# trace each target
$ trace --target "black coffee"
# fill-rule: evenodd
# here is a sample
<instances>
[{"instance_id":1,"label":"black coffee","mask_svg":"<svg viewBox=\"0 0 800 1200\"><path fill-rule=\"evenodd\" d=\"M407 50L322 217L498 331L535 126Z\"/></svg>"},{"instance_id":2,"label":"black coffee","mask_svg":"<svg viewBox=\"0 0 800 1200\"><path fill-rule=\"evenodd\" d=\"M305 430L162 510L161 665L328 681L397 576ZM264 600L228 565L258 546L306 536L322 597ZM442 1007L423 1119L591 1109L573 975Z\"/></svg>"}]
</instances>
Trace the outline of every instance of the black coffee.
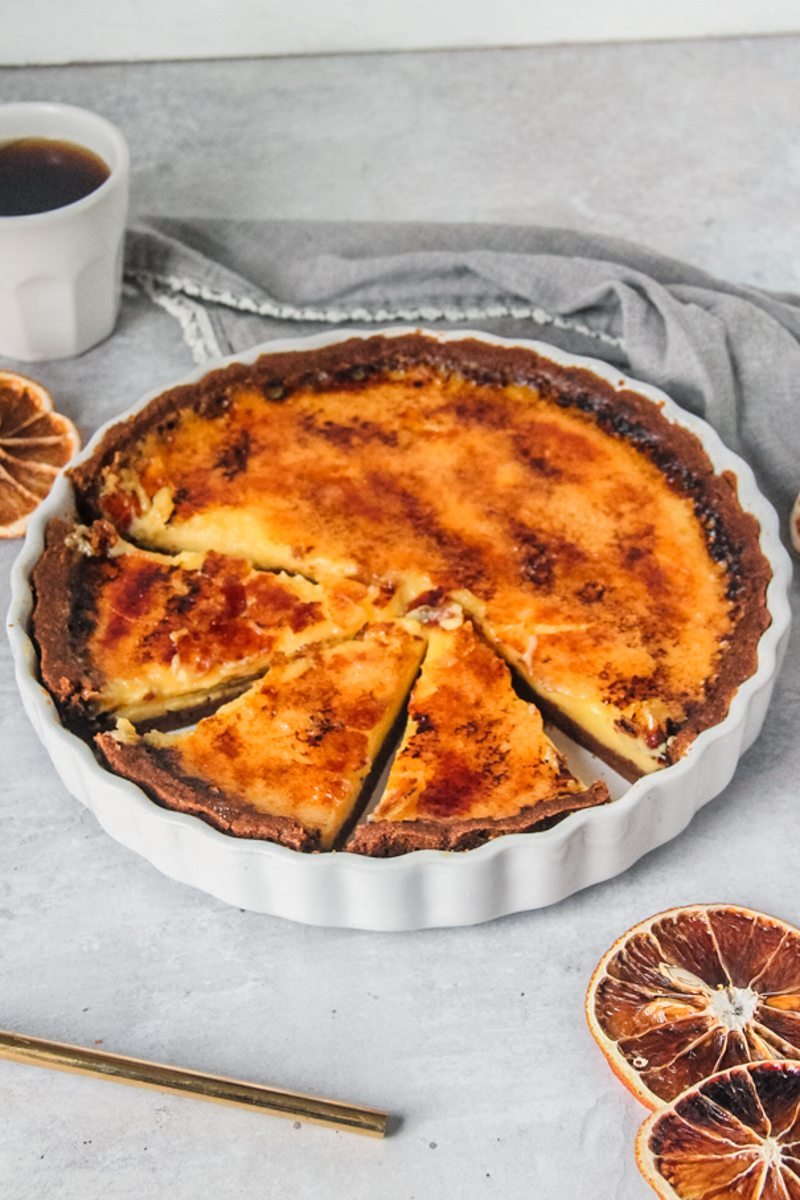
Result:
<instances>
[{"instance_id":1,"label":"black coffee","mask_svg":"<svg viewBox=\"0 0 800 1200\"><path fill-rule=\"evenodd\" d=\"M81 199L95 190L108 178L110 171L106 163L97 155L85 148L71 142L35 137L29 137L0 143L0 216L16 216L43 212L59 208Z\"/></svg>"}]
</instances>

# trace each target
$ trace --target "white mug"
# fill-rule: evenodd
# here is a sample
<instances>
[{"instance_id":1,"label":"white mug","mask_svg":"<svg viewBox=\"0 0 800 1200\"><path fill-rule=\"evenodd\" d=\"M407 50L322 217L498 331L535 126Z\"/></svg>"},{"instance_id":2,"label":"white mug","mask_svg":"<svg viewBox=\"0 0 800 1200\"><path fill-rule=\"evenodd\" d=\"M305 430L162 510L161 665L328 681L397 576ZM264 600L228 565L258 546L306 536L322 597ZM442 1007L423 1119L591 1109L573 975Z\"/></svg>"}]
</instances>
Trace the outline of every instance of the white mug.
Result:
<instances>
[{"instance_id":1,"label":"white mug","mask_svg":"<svg viewBox=\"0 0 800 1200\"><path fill-rule=\"evenodd\" d=\"M75 356L97 344L112 332L119 312L129 184L129 152L123 136L110 122L86 109L46 102L0 104L0 143L31 137L68 141L99 155L110 171L100 186L81 199L48 211L16 216L0 216L0 355L27 362Z\"/></svg>"}]
</instances>

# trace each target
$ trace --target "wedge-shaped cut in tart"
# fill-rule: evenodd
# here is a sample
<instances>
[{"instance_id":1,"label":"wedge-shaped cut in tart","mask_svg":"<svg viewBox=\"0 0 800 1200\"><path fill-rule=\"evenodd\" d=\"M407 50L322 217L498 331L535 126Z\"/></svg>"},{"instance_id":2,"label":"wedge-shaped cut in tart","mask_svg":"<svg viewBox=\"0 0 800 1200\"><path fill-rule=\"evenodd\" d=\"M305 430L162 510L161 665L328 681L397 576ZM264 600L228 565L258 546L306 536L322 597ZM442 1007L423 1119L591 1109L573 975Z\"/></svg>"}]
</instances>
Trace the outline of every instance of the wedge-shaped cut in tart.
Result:
<instances>
[{"instance_id":1,"label":"wedge-shaped cut in tart","mask_svg":"<svg viewBox=\"0 0 800 1200\"><path fill-rule=\"evenodd\" d=\"M310 352L266 356L251 366L236 365L163 395L125 425L112 430L93 456L73 473L80 505L87 514L106 517L139 542L172 551L228 548L267 568L302 571L318 579L347 576L367 582L403 582L461 597L494 645L532 686L546 713L631 779L678 760L700 731L722 720L737 686L755 670L757 641L768 620L763 598L770 570L758 547L758 523L739 506L734 477L717 474L697 437L666 418L657 402L582 369L562 367L524 348L408 336L357 340Z\"/></svg>"},{"instance_id":2,"label":"wedge-shaped cut in tart","mask_svg":"<svg viewBox=\"0 0 800 1200\"><path fill-rule=\"evenodd\" d=\"M683 724L692 704L685 701L698 660L712 665L718 647L718 633L691 613L694 589L688 589L681 637L685 658L662 656L646 630L627 618L625 590L609 581L607 571L595 564L592 581L580 586L578 596L525 596L514 590L500 590L485 602L467 592L456 592L457 600L470 612L487 640L524 681L547 717L631 781L651 772L678 756L672 734Z\"/></svg>"},{"instance_id":3,"label":"wedge-shaped cut in tart","mask_svg":"<svg viewBox=\"0 0 800 1200\"><path fill-rule=\"evenodd\" d=\"M470 622L454 629L430 628L427 654L410 699L408 725L390 772L384 794L368 821L357 828L346 848L361 853L387 857L416 849L468 849L504 833L528 831L543 827L570 812L606 802L609 798L605 785L597 781L587 789L577 780L543 730L540 712L514 694L509 669L476 635Z\"/></svg>"},{"instance_id":4,"label":"wedge-shaped cut in tart","mask_svg":"<svg viewBox=\"0 0 800 1200\"><path fill-rule=\"evenodd\" d=\"M171 556L141 550L122 539L108 522L97 522L87 529L56 518L48 526L46 550L33 575L38 596L33 629L40 648L43 678L68 713L79 718L110 712L140 721L225 698L262 674L275 656L295 654L311 643L353 636L388 598L347 578L323 587L300 576L254 570L246 561L212 551Z\"/></svg>"},{"instance_id":5,"label":"wedge-shaped cut in tart","mask_svg":"<svg viewBox=\"0 0 800 1200\"><path fill-rule=\"evenodd\" d=\"M354 818L421 662L425 642L409 623L389 622L368 625L362 635L342 644L312 647L307 653L275 665L257 685L200 721L192 731L138 735L130 724L122 721L116 733L98 734L96 742L112 769L142 785L154 798L166 806L200 815L217 827L233 834L277 841L299 850L331 849L343 828Z\"/></svg>"}]
</instances>

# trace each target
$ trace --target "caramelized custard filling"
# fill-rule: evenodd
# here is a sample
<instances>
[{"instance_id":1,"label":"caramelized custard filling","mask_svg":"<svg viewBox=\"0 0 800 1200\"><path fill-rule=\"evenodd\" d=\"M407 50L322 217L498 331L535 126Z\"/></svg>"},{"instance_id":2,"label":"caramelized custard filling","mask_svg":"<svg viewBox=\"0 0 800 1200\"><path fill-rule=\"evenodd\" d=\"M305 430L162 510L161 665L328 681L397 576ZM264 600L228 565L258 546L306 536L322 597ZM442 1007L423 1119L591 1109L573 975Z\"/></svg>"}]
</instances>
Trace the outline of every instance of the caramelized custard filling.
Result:
<instances>
[{"instance_id":1,"label":"caramelized custard filling","mask_svg":"<svg viewBox=\"0 0 800 1200\"><path fill-rule=\"evenodd\" d=\"M495 819L516 815L523 809L560 796L567 811L570 795L585 790L544 732L540 712L514 694L509 671L489 647L479 641L468 621L453 631L431 627L421 673L411 695L406 730L391 769L382 798L370 819L377 821Z\"/></svg>"},{"instance_id":2,"label":"caramelized custard filling","mask_svg":"<svg viewBox=\"0 0 800 1200\"><path fill-rule=\"evenodd\" d=\"M701 703L735 625L726 564L713 558L692 498L666 485L663 472L626 438L612 437L586 411L553 403L552 396L523 385L490 386L421 365L379 376L363 388L298 388L278 404L249 383L232 387L217 412L182 409L166 428L157 425L108 467L103 477L99 505L137 541L169 551L210 552L222 546L264 568L300 571L320 581L347 578L453 593L475 617L493 644L541 695L642 772L664 765L671 737Z\"/></svg>"},{"instance_id":3,"label":"caramelized custard filling","mask_svg":"<svg viewBox=\"0 0 800 1200\"><path fill-rule=\"evenodd\" d=\"M253 836L259 836L261 816L296 822L311 834L320 849L329 850L361 800L363 786L406 699L426 645L411 623L395 622L368 625L360 636L335 646L315 646L306 653L275 665L258 683L189 730L171 733L149 732L140 738L131 724L123 721L114 734L99 735L98 744L107 756L138 763L143 782L147 783L147 765L167 764L169 772L191 784L194 810L222 828L230 824L231 814L248 823Z\"/></svg>"}]
</instances>

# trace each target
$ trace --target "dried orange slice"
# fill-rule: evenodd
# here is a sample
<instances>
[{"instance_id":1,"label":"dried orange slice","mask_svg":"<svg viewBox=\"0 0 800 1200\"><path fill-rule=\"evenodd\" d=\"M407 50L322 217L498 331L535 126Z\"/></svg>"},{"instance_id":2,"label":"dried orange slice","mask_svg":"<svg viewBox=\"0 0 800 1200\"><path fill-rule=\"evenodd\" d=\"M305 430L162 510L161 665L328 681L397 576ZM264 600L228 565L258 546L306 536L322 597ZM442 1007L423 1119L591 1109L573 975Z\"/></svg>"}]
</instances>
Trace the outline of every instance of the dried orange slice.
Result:
<instances>
[{"instance_id":1,"label":"dried orange slice","mask_svg":"<svg viewBox=\"0 0 800 1200\"><path fill-rule=\"evenodd\" d=\"M53 410L52 399L46 389L36 382L16 373L0 371L0 537L10 538L22 535L30 515L49 492L58 473L80 446L79 435L71 421Z\"/></svg>"},{"instance_id":2,"label":"dried orange slice","mask_svg":"<svg viewBox=\"0 0 800 1200\"><path fill-rule=\"evenodd\" d=\"M800 1200L800 1063L789 1061L770 1061L743 1065L712 1076L645 1120L637 1135L636 1156L640 1171L663 1200Z\"/></svg>"},{"instance_id":3,"label":"dried orange slice","mask_svg":"<svg viewBox=\"0 0 800 1200\"><path fill-rule=\"evenodd\" d=\"M800 1059L800 932L781 921L745 908L727 905L698 905L669 910L636 925L610 948L597 967L587 992L586 1011L591 1032L620 1080L645 1104L655 1109L719 1071L762 1059Z\"/></svg>"}]
</instances>

